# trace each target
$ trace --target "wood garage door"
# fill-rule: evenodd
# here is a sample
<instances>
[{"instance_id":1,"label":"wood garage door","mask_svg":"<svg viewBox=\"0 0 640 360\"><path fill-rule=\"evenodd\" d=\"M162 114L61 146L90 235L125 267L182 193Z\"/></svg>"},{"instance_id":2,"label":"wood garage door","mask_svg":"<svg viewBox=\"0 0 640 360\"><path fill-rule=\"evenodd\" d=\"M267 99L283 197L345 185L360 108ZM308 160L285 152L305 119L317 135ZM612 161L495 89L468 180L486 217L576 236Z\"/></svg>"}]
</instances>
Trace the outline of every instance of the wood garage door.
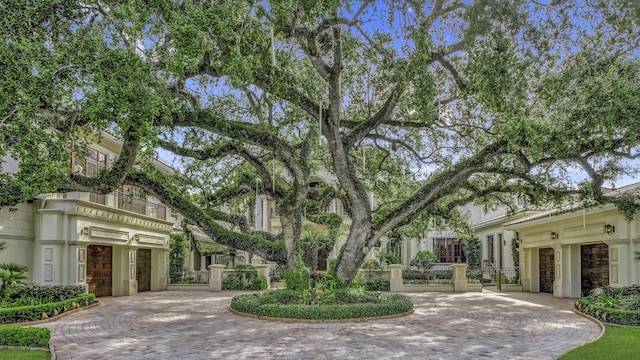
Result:
<instances>
[{"instance_id":1,"label":"wood garage door","mask_svg":"<svg viewBox=\"0 0 640 360\"><path fill-rule=\"evenodd\" d=\"M137 249L136 259L137 259L136 266L138 289L138 291L150 291L151 277L151 249Z\"/></svg>"},{"instance_id":2,"label":"wood garage door","mask_svg":"<svg viewBox=\"0 0 640 360\"><path fill-rule=\"evenodd\" d=\"M609 285L609 270L608 245L602 243L598 244L581 245L581 273L582 293L587 296L591 291L593 289L603 285Z\"/></svg>"},{"instance_id":3,"label":"wood garage door","mask_svg":"<svg viewBox=\"0 0 640 360\"><path fill-rule=\"evenodd\" d=\"M94 293L97 297L104 296L112 296L112 246L94 245L89 245L87 248L87 272L86 276L89 292Z\"/></svg>"},{"instance_id":4,"label":"wood garage door","mask_svg":"<svg viewBox=\"0 0 640 360\"><path fill-rule=\"evenodd\" d=\"M553 293L553 283L555 275L554 252L554 248L540 248L539 251L539 264L540 286L540 292Z\"/></svg>"}]
</instances>

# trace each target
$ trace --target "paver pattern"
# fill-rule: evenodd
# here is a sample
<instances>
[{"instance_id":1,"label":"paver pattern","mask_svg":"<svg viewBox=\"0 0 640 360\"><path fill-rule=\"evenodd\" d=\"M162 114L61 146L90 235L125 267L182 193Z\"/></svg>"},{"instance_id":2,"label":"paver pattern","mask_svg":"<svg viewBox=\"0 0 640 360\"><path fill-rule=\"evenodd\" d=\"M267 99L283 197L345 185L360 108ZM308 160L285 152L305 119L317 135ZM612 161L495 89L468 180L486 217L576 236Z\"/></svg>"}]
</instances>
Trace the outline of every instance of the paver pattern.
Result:
<instances>
[{"instance_id":1,"label":"paver pattern","mask_svg":"<svg viewBox=\"0 0 640 360\"><path fill-rule=\"evenodd\" d=\"M52 329L51 343L58 359L273 359L479 359L554 359L574 348L597 339L602 332L598 325L571 312L572 299L559 299L547 294L519 293L499 293L485 290L481 293L409 293L415 304L415 313L402 318L351 323L314 324L277 322L252 319L231 314L228 309L231 298L240 292L149 292L127 297L98 299L103 305L40 326Z\"/></svg>"}]
</instances>

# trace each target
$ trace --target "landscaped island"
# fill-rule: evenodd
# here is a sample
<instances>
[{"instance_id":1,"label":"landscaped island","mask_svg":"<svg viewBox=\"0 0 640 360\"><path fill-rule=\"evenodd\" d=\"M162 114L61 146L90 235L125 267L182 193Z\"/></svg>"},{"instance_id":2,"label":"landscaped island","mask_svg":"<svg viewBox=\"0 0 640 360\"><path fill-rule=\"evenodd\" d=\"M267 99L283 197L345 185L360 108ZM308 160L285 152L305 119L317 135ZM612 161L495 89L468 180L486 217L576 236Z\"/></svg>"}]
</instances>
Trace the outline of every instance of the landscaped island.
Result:
<instances>
[{"instance_id":1,"label":"landscaped island","mask_svg":"<svg viewBox=\"0 0 640 360\"><path fill-rule=\"evenodd\" d=\"M413 312L413 303L410 297L404 295L369 291L365 291L363 286L357 281L353 282L348 286L343 282L326 273L310 272L303 265L296 268L283 271L286 289L281 289L270 291L236 296L232 299L230 307L234 313L267 319L295 319L315 321L327 321L358 320L384 317L384 318L407 315Z\"/></svg>"}]
</instances>

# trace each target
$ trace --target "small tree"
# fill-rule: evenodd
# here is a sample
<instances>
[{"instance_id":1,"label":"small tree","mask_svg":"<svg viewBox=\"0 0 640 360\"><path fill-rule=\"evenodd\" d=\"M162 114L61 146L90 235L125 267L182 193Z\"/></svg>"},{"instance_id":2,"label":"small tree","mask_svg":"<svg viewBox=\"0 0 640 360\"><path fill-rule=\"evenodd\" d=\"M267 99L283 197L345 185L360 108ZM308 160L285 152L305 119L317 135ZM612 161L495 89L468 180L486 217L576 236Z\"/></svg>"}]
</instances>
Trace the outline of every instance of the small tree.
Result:
<instances>
[{"instance_id":1,"label":"small tree","mask_svg":"<svg viewBox=\"0 0 640 360\"><path fill-rule=\"evenodd\" d=\"M423 272L426 270L431 268L434 264L439 263L436 254L431 251L425 250L427 251L419 251L411 261L409 265L417 267Z\"/></svg>"},{"instance_id":2,"label":"small tree","mask_svg":"<svg viewBox=\"0 0 640 360\"><path fill-rule=\"evenodd\" d=\"M469 268L476 269L480 269L480 252L481 242L476 236L475 238L470 238L465 241L466 255L467 263Z\"/></svg>"},{"instance_id":3,"label":"small tree","mask_svg":"<svg viewBox=\"0 0 640 360\"><path fill-rule=\"evenodd\" d=\"M173 283L177 282L183 276L182 272L184 267L185 259L185 234L172 234L171 237L172 242L170 252L170 278Z\"/></svg>"}]
</instances>

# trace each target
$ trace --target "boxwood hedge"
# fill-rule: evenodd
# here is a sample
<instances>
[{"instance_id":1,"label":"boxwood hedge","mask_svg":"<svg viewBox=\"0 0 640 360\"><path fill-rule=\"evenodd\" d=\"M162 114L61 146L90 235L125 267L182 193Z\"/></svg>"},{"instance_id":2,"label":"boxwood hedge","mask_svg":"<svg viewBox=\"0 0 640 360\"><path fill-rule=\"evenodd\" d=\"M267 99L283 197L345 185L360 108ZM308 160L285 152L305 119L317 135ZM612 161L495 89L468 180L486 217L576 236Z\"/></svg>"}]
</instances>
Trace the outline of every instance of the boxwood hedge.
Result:
<instances>
[{"instance_id":1,"label":"boxwood hedge","mask_svg":"<svg viewBox=\"0 0 640 360\"><path fill-rule=\"evenodd\" d=\"M405 313L413 310L412 299L405 295L385 293L380 294L350 289L336 291L333 302L325 304L307 305L299 303L300 292L283 289L269 292L240 295L233 298L230 306L233 310L244 313L267 317L291 319L320 320L338 320L375 317Z\"/></svg>"},{"instance_id":2,"label":"boxwood hedge","mask_svg":"<svg viewBox=\"0 0 640 360\"><path fill-rule=\"evenodd\" d=\"M607 307L595 304L589 301L588 298L581 298L576 302L575 307L577 310L589 315L605 323L621 325L636 326L640 326L640 311L634 310L629 310Z\"/></svg>"},{"instance_id":3,"label":"boxwood hedge","mask_svg":"<svg viewBox=\"0 0 640 360\"><path fill-rule=\"evenodd\" d=\"M6 327L0 327L0 346L19 346L26 347L47 348L49 347L50 329L44 328L19 327L15 326L8 326Z\"/></svg>"},{"instance_id":4,"label":"boxwood hedge","mask_svg":"<svg viewBox=\"0 0 640 360\"><path fill-rule=\"evenodd\" d=\"M41 320L44 312L48 317L54 316L57 312L59 314L65 312L63 311L73 309L73 303L76 303L78 307L86 306L95 302L95 294L88 294L82 296L62 301L38 305L7 308L0 308L0 324L7 324L20 323Z\"/></svg>"}]
</instances>

